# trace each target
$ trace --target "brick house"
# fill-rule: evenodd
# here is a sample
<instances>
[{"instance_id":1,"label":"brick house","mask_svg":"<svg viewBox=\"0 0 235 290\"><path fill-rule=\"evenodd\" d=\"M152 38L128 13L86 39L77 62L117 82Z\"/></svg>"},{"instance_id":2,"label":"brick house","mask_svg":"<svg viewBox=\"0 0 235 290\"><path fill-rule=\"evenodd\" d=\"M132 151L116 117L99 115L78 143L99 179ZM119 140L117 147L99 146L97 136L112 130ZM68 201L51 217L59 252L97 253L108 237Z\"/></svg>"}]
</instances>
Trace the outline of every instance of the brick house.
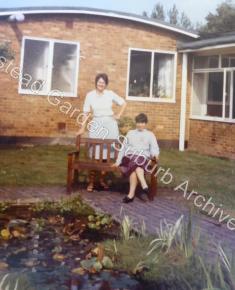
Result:
<instances>
[{"instance_id":1,"label":"brick house","mask_svg":"<svg viewBox=\"0 0 235 290\"><path fill-rule=\"evenodd\" d=\"M150 120L150 127L156 134L161 146L177 147L181 150L187 148L207 154L235 158L235 102L234 98L235 36L230 35L208 40L196 40L200 37L195 33L166 23L131 14L87 8L42 7L38 8L0 9L0 43L8 41L15 52L15 59L6 63L0 58L0 144L23 143L68 143L73 141L79 126L79 118L86 93L94 88L94 76L100 72L106 72L110 79L109 87L127 100L128 105L125 115L133 118L138 112L146 112Z\"/></svg>"}]
</instances>

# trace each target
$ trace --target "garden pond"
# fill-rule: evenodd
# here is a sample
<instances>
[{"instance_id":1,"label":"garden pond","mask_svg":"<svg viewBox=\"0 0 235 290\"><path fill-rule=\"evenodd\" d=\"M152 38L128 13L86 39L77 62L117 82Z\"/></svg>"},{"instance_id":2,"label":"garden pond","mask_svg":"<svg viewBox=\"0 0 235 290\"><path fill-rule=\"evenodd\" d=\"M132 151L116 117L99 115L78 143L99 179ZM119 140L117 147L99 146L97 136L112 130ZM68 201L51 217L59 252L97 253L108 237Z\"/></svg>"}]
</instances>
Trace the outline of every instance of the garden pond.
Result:
<instances>
[{"instance_id":1,"label":"garden pond","mask_svg":"<svg viewBox=\"0 0 235 290\"><path fill-rule=\"evenodd\" d=\"M68 202L54 203L50 202L33 205L0 205L0 290L45 290L66 289L77 290L82 289L87 290L138 289L142 289L137 280L131 277L125 272L114 270L112 259L105 255L101 242L107 239L112 239L116 238L119 232L119 225L113 222L109 216L95 213L85 205L78 199Z\"/></svg>"}]
</instances>

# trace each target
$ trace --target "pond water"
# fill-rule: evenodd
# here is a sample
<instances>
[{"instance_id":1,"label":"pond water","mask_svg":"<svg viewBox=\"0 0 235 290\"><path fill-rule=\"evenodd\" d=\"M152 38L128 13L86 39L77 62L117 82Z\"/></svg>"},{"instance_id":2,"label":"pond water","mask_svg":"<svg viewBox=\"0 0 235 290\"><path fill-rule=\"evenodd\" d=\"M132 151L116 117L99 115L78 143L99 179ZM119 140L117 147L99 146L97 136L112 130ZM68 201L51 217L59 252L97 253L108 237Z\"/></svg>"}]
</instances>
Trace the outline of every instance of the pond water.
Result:
<instances>
[{"instance_id":1,"label":"pond water","mask_svg":"<svg viewBox=\"0 0 235 290\"><path fill-rule=\"evenodd\" d=\"M83 216L66 216L40 213L32 211L29 207L23 206L13 206L0 215L0 229L1 233L0 242L0 290L52 290L66 289L77 290L88 290L137 289L141 289L137 281L123 272L108 269L95 272L86 271L81 266L81 261L92 258L92 250L97 247L97 243L105 239L115 238L118 231L118 226L113 223L103 228L98 231L89 229L87 217Z\"/></svg>"}]
</instances>

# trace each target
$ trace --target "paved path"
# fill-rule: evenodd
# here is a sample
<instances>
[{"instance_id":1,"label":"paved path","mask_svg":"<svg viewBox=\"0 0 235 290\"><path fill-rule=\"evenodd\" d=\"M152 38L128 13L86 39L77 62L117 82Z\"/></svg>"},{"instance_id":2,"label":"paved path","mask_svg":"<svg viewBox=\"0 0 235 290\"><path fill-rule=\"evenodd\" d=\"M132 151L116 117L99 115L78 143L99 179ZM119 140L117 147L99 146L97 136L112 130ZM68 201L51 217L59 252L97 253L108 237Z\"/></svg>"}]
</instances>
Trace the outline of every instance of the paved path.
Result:
<instances>
[{"instance_id":1,"label":"paved path","mask_svg":"<svg viewBox=\"0 0 235 290\"><path fill-rule=\"evenodd\" d=\"M135 223L137 227L145 221L147 233L154 234L159 226L161 220L165 219L170 222L174 223L183 214L186 220L189 217L190 213L189 207L183 202L178 193L167 190L161 189L158 197L152 202L144 203L137 199L132 204L123 204L122 202L123 194L116 192L111 192L97 191L90 193L81 189L72 194L75 195L80 194L85 201L91 206L97 210L104 212L113 216L114 219L120 222L124 215L128 215ZM216 254L216 250L214 244L222 243L228 250L235 251L235 232L228 229L225 224L222 225L211 219L203 215L199 215L193 214L193 222L194 228L197 224L201 229L201 236L208 239L207 253L210 255ZM58 200L68 196L64 187L56 186L52 187L25 187L21 188L9 187L0 187L0 200L8 200L21 203L35 202L45 200ZM205 251L205 249L200 250Z\"/></svg>"},{"instance_id":2,"label":"paved path","mask_svg":"<svg viewBox=\"0 0 235 290\"><path fill-rule=\"evenodd\" d=\"M147 232L151 234L156 233L156 228L159 228L160 222L161 220L165 219L169 222L174 223L183 215L186 220L190 217L190 210L187 205L177 201L180 197L173 198L169 195L160 195L152 202L143 203L143 202L137 199L131 204L123 204L122 201L123 195L119 193L95 192L92 193L81 191L81 195L86 202L96 209L112 215L116 220L120 222L125 214L128 216L139 226L145 222ZM193 224L194 228L199 225L200 229L201 237L207 241L207 253L209 256L213 255L217 255L216 245L220 243L226 248L228 252L235 252L235 232L228 229L226 224L221 224L201 214L193 214ZM199 252L205 252L205 249L201 248L200 247ZM179 195L179 193L173 192L171 193L175 195ZM203 242L202 246L206 246Z\"/></svg>"}]
</instances>

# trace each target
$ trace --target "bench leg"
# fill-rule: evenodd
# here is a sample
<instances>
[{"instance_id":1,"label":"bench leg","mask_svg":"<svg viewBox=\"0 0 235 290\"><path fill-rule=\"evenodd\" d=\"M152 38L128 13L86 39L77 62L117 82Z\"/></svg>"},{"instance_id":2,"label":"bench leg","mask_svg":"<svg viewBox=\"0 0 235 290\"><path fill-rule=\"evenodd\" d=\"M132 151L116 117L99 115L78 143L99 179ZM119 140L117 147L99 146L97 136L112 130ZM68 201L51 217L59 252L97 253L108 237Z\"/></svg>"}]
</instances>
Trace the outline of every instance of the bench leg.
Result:
<instances>
[{"instance_id":1,"label":"bench leg","mask_svg":"<svg viewBox=\"0 0 235 290\"><path fill-rule=\"evenodd\" d=\"M151 174L151 182L150 186L149 199L151 201L153 201L155 196L157 195L157 176L156 178L155 174Z\"/></svg>"},{"instance_id":2,"label":"bench leg","mask_svg":"<svg viewBox=\"0 0 235 290\"><path fill-rule=\"evenodd\" d=\"M67 193L70 194L71 194L72 190L72 186L74 181L74 171L73 166L74 156L69 154L68 157L68 162L67 179Z\"/></svg>"}]
</instances>

